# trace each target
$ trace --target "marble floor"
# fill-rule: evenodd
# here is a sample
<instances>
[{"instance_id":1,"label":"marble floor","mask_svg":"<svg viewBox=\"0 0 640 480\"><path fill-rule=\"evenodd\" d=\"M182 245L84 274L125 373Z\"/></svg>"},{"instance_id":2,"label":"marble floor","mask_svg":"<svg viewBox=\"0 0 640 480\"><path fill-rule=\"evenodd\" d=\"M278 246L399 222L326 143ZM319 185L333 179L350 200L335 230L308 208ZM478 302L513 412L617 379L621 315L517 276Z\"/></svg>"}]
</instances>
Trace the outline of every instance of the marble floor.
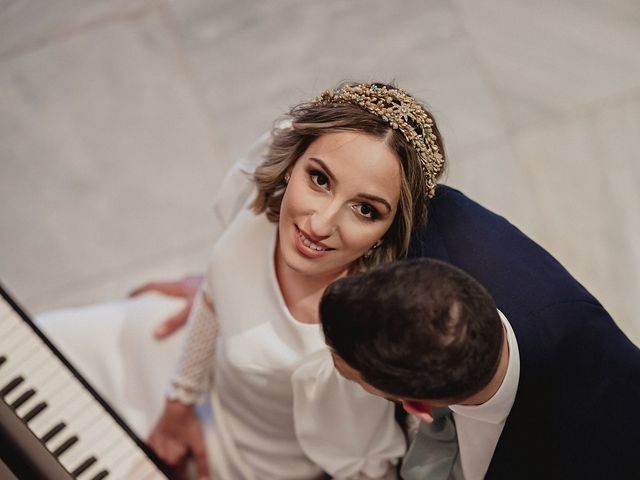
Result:
<instances>
[{"instance_id":1,"label":"marble floor","mask_svg":"<svg viewBox=\"0 0 640 480\"><path fill-rule=\"evenodd\" d=\"M448 147L450 166L446 181L506 217L559 258L577 278L599 298L634 342L640 342L640 213L640 3L636 0L482 0L349 0L268 0L57 0L0 0L0 279L32 312L120 297L145 280L167 278L202 270L207 250L217 233L211 222L211 202L225 169L289 106L345 79L394 81L427 102L438 118Z\"/></svg>"}]
</instances>

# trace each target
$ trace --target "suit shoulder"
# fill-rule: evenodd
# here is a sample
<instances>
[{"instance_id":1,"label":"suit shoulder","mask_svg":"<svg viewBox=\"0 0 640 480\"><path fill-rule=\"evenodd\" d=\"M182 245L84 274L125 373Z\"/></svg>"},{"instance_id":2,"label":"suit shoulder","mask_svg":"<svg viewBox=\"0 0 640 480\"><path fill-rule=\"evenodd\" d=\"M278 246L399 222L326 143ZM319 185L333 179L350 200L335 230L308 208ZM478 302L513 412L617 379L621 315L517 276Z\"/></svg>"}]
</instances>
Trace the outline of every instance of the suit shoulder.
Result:
<instances>
[{"instance_id":1,"label":"suit shoulder","mask_svg":"<svg viewBox=\"0 0 640 480\"><path fill-rule=\"evenodd\" d=\"M490 291L501 309L516 304L519 311L529 311L564 300L583 300L592 298L559 262L542 247L503 217L489 210L457 190L446 186L439 186L436 195L429 206L426 226L415 238L410 252L410 256L429 256L457 266L473 276Z\"/></svg>"}]
</instances>

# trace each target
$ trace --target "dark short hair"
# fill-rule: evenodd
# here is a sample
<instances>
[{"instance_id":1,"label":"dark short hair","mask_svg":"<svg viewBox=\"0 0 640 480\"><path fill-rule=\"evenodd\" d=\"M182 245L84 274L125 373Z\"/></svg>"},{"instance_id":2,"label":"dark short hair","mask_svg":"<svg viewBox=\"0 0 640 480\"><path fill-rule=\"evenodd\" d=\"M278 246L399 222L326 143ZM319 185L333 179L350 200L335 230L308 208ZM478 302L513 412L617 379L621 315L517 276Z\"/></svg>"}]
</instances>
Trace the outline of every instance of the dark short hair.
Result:
<instances>
[{"instance_id":1,"label":"dark short hair","mask_svg":"<svg viewBox=\"0 0 640 480\"><path fill-rule=\"evenodd\" d=\"M320 303L320 315L327 344L350 366L359 372L365 382L386 393L400 398L461 401L482 390L495 375L500 357L504 331L495 303L488 292L472 277L454 266L427 258L398 261L338 280L327 288Z\"/></svg>"}]
</instances>

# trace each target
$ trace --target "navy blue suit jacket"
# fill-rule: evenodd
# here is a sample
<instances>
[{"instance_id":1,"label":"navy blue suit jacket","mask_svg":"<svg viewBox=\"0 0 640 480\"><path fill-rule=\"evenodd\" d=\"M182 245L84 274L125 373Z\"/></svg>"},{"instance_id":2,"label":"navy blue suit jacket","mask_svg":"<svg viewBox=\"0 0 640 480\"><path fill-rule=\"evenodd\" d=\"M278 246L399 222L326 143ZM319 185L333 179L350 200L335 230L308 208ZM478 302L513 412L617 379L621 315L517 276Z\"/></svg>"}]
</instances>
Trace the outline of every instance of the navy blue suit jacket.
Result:
<instances>
[{"instance_id":1,"label":"navy blue suit jacket","mask_svg":"<svg viewBox=\"0 0 640 480\"><path fill-rule=\"evenodd\" d=\"M468 272L487 288L513 327L520 351L520 378L516 398L492 458L486 478L510 480L529 479L640 479L640 350L628 340L597 300L566 271L552 256L503 218L489 211L452 188L440 186L430 206L426 228L412 244L410 256L427 256L448 262Z\"/></svg>"}]
</instances>

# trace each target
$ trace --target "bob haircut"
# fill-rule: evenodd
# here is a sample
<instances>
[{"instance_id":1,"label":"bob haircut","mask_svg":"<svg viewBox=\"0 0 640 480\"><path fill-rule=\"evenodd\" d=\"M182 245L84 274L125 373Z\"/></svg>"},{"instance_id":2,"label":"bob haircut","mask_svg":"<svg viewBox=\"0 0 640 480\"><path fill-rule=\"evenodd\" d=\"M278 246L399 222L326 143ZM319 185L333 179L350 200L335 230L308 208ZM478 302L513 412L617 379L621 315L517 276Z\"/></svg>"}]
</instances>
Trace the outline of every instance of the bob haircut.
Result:
<instances>
[{"instance_id":1,"label":"bob haircut","mask_svg":"<svg viewBox=\"0 0 640 480\"><path fill-rule=\"evenodd\" d=\"M402 171L401 187L398 208L392 224L384 236L382 244L369 255L361 257L353 266L353 271L363 271L375 266L407 256L411 235L426 223L427 196L425 192L425 181L416 150L400 131L392 128L380 117L354 104L348 103L323 104L308 102L293 107L284 119L291 119L291 126L284 126L282 121L278 122L272 131L271 143L264 161L255 169L254 178L258 193L251 206L255 213L265 212L270 221L277 222L286 185L285 175L315 139L325 134L348 131L366 134L378 139L383 139L400 160ZM440 134L434 121L433 129L437 136L438 146L444 157L444 148ZM385 84L375 83L379 86L393 87ZM433 119L432 115L425 109L428 115ZM338 88L347 84L343 83Z\"/></svg>"}]
</instances>

